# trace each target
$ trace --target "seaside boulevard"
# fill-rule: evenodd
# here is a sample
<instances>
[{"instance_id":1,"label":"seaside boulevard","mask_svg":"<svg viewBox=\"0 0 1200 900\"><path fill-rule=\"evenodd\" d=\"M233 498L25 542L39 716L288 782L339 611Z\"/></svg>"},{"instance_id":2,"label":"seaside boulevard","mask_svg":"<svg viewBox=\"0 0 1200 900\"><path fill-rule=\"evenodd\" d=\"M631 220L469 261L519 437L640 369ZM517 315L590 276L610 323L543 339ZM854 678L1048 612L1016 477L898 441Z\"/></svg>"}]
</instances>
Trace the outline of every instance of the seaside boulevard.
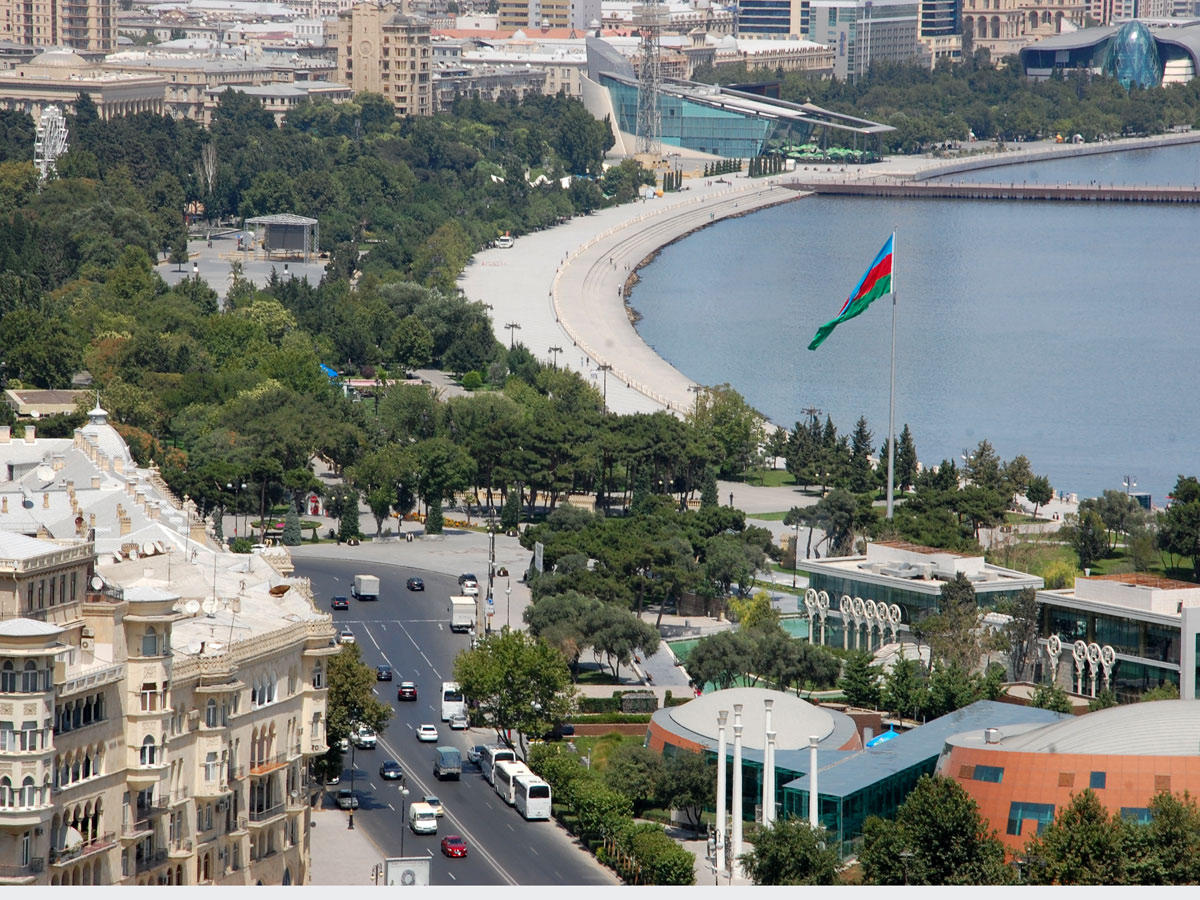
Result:
<instances>
[{"instance_id":1,"label":"seaside boulevard","mask_svg":"<svg viewBox=\"0 0 1200 900\"><path fill-rule=\"evenodd\" d=\"M893 155L876 164L857 167L820 166L768 178L752 179L744 175L685 179L683 191L602 210L546 230L518 237L510 249L490 248L475 254L459 281L468 298L489 304L498 341L523 343L536 358L580 372L605 394L608 409L622 414L668 410L681 415L693 405L695 383L664 360L644 342L632 324L624 302L627 290L639 267L649 261L659 249L709 224L806 196L785 185L793 181L908 178L951 170L1018 164L1044 158L1136 149L1170 143L1200 140L1200 135L1133 138L1096 145L1057 144L1047 141L1017 145L1018 149L966 155L960 159ZM835 309L844 285L830 286L830 309Z\"/></svg>"}]
</instances>

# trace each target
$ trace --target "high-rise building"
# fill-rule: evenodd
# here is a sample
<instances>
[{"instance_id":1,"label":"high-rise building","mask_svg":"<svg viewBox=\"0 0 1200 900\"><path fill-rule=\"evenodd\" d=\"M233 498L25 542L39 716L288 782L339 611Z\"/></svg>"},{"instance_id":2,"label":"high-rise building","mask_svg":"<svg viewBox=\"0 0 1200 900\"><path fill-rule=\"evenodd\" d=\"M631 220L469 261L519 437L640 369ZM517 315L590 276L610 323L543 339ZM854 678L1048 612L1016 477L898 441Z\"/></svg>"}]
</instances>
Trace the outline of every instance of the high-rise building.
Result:
<instances>
[{"instance_id":1,"label":"high-rise building","mask_svg":"<svg viewBox=\"0 0 1200 900\"><path fill-rule=\"evenodd\" d=\"M919 0L811 0L808 39L834 47L834 76L843 80L853 80L865 75L873 62L905 62L921 56L921 49L918 40Z\"/></svg>"},{"instance_id":2,"label":"high-rise building","mask_svg":"<svg viewBox=\"0 0 1200 900\"><path fill-rule=\"evenodd\" d=\"M734 33L739 37L771 37L776 38L799 37L807 31L810 0L737 0Z\"/></svg>"},{"instance_id":3,"label":"high-rise building","mask_svg":"<svg viewBox=\"0 0 1200 900\"><path fill-rule=\"evenodd\" d=\"M190 501L178 502L154 469L139 469L104 411L97 406L73 438L44 439L27 426L24 439L13 440L8 425L0 430L0 885L202 885L304 884L309 881L311 800L319 789L312 776L312 760L325 753L327 657L338 652L331 617L317 610L306 579L293 579L286 551L241 555L222 551Z\"/></svg>"},{"instance_id":4,"label":"high-rise building","mask_svg":"<svg viewBox=\"0 0 1200 900\"><path fill-rule=\"evenodd\" d=\"M398 115L431 115L433 111L430 28L427 21L407 14L399 3L372 1L357 4L339 15L329 31L328 44L337 50L339 81L357 92L368 91L384 95L392 102Z\"/></svg>"},{"instance_id":5,"label":"high-rise building","mask_svg":"<svg viewBox=\"0 0 1200 900\"><path fill-rule=\"evenodd\" d=\"M545 25L551 28L569 28L579 30L581 38L593 22L600 22L602 16L600 0L498 0L497 11L497 24L500 29L519 29L540 28Z\"/></svg>"},{"instance_id":6,"label":"high-rise building","mask_svg":"<svg viewBox=\"0 0 1200 900\"><path fill-rule=\"evenodd\" d=\"M76 50L104 53L116 50L116 0L4 0L0 0L0 39L35 47L64 47Z\"/></svg>"}]
</instances>

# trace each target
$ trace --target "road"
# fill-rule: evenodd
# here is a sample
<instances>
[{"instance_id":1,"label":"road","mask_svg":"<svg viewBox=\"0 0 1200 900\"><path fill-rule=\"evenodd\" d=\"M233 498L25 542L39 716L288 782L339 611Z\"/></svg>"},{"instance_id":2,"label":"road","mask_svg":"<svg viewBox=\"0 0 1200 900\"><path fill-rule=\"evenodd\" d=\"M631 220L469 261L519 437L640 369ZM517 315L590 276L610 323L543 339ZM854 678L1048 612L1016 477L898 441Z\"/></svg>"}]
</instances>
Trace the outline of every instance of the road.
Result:
<instances>
[{"instance_id":1,"label":"road","mask_svg":"<svg viewBox=\"0 0 1200 900\"><path fill-rule=\"evenodd\" d=\"M332 595L349 595L354 574L367 572L381 576L381 596L378 602L351 601L350 610L332 612L337 627L350 626L369 666L387 663L395 669L393 682L376 682L377 695L397 711L373 750L354 750L341 777L341 787L353 786L361 801L354 819L389 856L432 855L431 883L435 885L611 885L619 882L554 822L528 822L503 802L465 756L469 745L494 742L495 734L484 730L452 731L440 719L440 682L451 679L454 655L469 646L470 636L449 632L448 597L459 592L455 576L375 562L296 557L296 575L310 578L317 603L326 608ZM402 806L431 793L441 798L445 811L437 835L415 835L402 820ZM464 770L461 780L438 781L431 775L435 746L454 745L464 752ZM456 832L468 842L469 853L466 859L447 859L440 853L440 837ZM405 774L405 781L385 781L377 775L382 762L390 758L399 762ZM437 725L439 736L437 743L418 743L414 729L423 722ZM395 689L404 679L416 683L417 702L397 702ZM405 580L414 574L424 578L425 592L406 591ZM399 793L402 783L411 791L406 798Z\"/></svg>"}]
</instances>

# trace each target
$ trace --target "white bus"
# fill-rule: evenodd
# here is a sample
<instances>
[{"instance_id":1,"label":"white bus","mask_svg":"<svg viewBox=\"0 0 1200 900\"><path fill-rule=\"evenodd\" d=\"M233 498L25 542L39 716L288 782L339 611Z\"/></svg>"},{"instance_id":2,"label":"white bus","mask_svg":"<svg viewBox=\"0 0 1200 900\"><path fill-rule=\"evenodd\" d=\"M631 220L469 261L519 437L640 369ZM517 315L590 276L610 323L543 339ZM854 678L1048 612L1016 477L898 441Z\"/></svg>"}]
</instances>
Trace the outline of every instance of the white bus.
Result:
<instances>
[{"instance_id":1,"label":"white bus","mask_svg":"<svg viewBox=\"0 0 1200 900\"><path fill-rule=\"evenodd\" d=\"M441 721L448 721L450 717L456 714L466 714L467 709L465 699L460 685L456 682L443 682L441 698Z\"/></svg>"},{"instance_id":2,"label":"white bus","mask_svg":"<svg viewBox=\"0 0 1200 900\"><path fill-rule=\"evenodd\" d=\"M489 745L482 751L479 764L482 772L489 784L494 784L495 767L498 763L506 761L514 761L516 758L514 750L494 745Z\"/></svg>"},{"instance_id":3,"label":"white bus","mask_svg":"<svg viewBox=\"0 0 1200 900\"><path fill-rule=\"evenodd\" d=\"M532 774L518 776L515 783L514 799L516 808L526 820L549 820L551 813L551 789L549 785L537 776Z\"/></svg>"},{"instance_id":4,"label":"white bus","mask_svg":"<svg viewBox=\"0 0 1200 900\"><path fill-rule=\"evenodd\" d=\"M521 761L509 761L499 762L495 765L493 786L497 794L504 800L506 804L512 806L515 802L516 781L519 776L532 774L531 770Z\"/></svg>"}]
</instances>

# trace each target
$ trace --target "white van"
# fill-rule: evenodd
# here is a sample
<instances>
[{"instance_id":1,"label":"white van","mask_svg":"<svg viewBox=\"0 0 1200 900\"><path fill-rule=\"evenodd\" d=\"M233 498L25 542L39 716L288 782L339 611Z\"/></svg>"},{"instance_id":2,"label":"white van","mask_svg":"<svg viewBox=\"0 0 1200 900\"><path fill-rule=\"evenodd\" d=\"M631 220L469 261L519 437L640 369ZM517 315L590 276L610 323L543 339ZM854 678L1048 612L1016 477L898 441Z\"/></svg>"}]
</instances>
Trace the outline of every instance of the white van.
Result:
<instances>
[{"instance_id":1,"label":"white van","mask_svg":"<svg viewBox=\"0 0 1200 900\"><path fill-rule=\"evenodd\" d=\"M430 804L423 802L415 802L410 805L409 812L409 826L414 833L423 834L437 834L437 812Z\"/></svg>"},{"instance_id":2,"label":"white van","mask_svg":"<svg viewBox=\"0 0 1200 900\"><path fill-rule=\"evenodd\" d=\"M500 762L513 761L517 758L513 750L495 745L488 745L481 753L479 764L482 772L489 784L494 784L495 765Z\"/></svg>"}]
</instances>

